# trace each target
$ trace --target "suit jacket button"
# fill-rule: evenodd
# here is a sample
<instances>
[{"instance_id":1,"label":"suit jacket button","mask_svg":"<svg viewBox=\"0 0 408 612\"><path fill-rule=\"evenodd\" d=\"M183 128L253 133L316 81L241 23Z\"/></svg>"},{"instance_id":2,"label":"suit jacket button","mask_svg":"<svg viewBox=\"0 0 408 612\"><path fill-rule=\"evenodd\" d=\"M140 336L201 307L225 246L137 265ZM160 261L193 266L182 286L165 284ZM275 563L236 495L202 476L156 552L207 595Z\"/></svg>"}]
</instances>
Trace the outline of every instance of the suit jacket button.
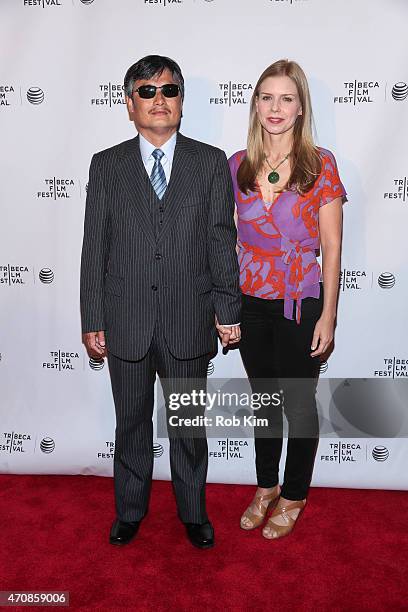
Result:
<instances>
[{"instance_id":1,"label":"suit jacket button","mask_svg":"<svg viewBox=\"0 0 408 612\"><path fill-rule=\"evenodd\" d=\"M158 287L156 285L152 285L152 287L151 287L153 291L157 291Z\"/></svg>"},{"instance_id":2,"label":"suit jacket button","mask_svg":"<svg viewBox=\"0 0 408 612\"><path fill-rule=\"evenodd\" d=\"M155 259L158 260L162 259L162 255L160 253L156 253L155 255Z\"/></svg>"}]
</instances>

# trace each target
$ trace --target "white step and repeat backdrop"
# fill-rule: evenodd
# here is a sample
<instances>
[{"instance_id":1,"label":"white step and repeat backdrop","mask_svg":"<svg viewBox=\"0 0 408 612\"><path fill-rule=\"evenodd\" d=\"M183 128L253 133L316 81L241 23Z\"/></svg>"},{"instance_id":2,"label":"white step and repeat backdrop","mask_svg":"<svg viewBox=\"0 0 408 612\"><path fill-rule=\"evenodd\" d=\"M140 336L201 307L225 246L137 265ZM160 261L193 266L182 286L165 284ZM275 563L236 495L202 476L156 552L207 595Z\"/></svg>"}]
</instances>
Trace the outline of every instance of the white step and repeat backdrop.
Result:
<instances>
[{"instance_id":1,"label":"white step and repeat backdrop","mask_svg":"<svg viewBox=\"0 0 408 612\"><path fill-rule=\"evenodd\" d=\"M406 385L400 384L407 376L407 303L408 149L408 49L406 32L408 2L400 0L166 0L0 0L0 120L1 130L0 315L0 471L8 473L50 473L111 475L114 444L114 411L106 363L90 362L81 343L79 311L79 265L88 169L92 153L134 136L134 125L128 121L122 87L124 72L134 61L149 53L165 54L179 61L186 79L186 97L182 127L184 134L217 145L229 154L245 146L249 101L256 78L267 65L283 57L297 60L309 75L319 144L334 151L350 202L346 204L341 289L335 351L322 368L322 383L327 377L341 379L329 383L333 393L318 401L326 433L318 446L314 485L408 489L407 442L402 433L407 401ZM254 483L253 446L249 439L210 439L210 482ZM374 394L372 402L385 418L390 410L394 416L388 437L376 437L376 427L370 429L370 404L349 399L348 392L355 378L390 380L386 394ZM211 376L225 378L245 376L237 350L218 357L211 364ZM168 440L155 438L155 478L169 478ZM354 420L362 432L361 437L345 438L343 424Z\"/></svg>"}]
</instances>

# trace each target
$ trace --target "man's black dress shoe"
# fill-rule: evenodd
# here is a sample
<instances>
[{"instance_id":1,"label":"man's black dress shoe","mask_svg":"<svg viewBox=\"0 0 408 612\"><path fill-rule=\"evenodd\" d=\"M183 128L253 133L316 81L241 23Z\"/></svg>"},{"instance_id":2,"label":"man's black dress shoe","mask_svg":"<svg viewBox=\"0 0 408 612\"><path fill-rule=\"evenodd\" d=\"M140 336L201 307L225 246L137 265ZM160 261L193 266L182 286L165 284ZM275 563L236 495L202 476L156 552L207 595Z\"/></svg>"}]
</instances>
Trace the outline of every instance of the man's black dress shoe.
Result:
<instances>
[{"instance_id":1,"label":"man's black dress shoe","mask_svg":"<svg viewBox=\"0 0 408 612\"><path fill-rule=\"evenodd\" d=\"M210 548L214 546L214 530L210 522L208 522L203 524L185 523L186 528L188 537L191 543L196 547L203 549Z\"/></svg>"},{"instance_id":2,"label":"man's black dress shoe","mask_svg":"<svg viewBox=\"0 0 408 612\"><path fill-rule=\"evenodd\" d=\"M111 529L110 536L110 543L116 545L124 545L129 543L134 537L137 533L140 525L140 521L127 523L116 519L113 524Z\"/></svg>"}]
</instances>

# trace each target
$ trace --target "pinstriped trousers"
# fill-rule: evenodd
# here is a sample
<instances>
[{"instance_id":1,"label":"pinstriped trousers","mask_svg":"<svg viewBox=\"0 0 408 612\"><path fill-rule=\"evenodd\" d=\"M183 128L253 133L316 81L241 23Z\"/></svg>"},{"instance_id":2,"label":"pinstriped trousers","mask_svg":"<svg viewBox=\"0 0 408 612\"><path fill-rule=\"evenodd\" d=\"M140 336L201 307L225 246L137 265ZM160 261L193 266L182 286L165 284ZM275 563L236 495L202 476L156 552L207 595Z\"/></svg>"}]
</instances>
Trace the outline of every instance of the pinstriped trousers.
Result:
<instances>
[{"instance_id":1,"label":"pinstriped trousers","mask_svg":"<svg viewBox=\"0 0 408 612\"><path fill-rule=\"evenodd\" d=\"M108 359L116 416L114 472L115 501L117 516L120 520L127 522L140 521L147 513L153 469L153 430L154 386L156 375L164 382L163 389L166 402L166 411L169 416L167 397L172 391L172 379L201 379L205 384L209 361L212 355L208 354L189 360L176 359L170 352L165 341L160 315L158 316L149 350L140 361L125 361L108 352ZM193 437L170 437L170 463L172 480L180 519L184 522L203 523L208 520L205 504L205 486L208 463L208 451L204 428Z\"/></svg>"}]
</instances>

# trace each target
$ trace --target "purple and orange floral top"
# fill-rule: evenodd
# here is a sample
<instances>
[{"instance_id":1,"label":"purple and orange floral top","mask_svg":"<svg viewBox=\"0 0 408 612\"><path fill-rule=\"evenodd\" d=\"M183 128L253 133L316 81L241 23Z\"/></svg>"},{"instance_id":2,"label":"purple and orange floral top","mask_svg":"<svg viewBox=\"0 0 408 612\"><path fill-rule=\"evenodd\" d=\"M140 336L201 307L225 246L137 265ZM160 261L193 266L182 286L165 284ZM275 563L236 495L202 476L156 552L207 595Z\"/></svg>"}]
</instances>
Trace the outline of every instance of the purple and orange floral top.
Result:
<instances>
[{"instance_id":1,"label":"purple and orange floral top","mask_svg":"<svg viewBox=\"0 0 408 612\"><path fill-rule=\"evenodd\" d=\"M320 249L318 216L320 207L339 197L346 201L346 193L339 176L335 159L330 151L319 148L322 160L322 170L312 189L303 195L291 190L284 191L277 196L272 204L266 205L260 192L251 192L247 195L240 191L237 182L237 171L246 154L246 150L235 153L229 160L233 181L238 217L238 238L241 291L246 294L266 299L284 299L284 317L293 320L293 306L296 302L296 321L300 324L302 299L309 297L319 298L321 271L316 255Z\"/></svg>"}]
</instances>

